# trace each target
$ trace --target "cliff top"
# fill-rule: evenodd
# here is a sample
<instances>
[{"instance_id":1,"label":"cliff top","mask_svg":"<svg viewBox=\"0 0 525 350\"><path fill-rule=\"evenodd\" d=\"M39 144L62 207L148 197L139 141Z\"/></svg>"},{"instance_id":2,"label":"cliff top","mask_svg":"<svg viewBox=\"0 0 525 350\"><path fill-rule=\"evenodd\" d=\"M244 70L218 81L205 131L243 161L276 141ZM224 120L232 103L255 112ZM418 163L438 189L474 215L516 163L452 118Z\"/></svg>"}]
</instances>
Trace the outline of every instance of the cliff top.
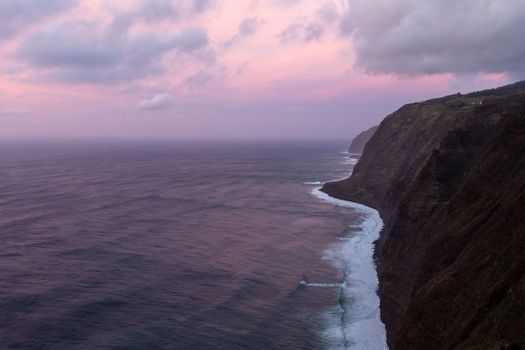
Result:
<instances>
[{"instance_id":1,"label":"cliff top","mask_svg":"<svg viewBox=\"0 0 525 350\"><path fill-rule=\"evenodd\" d=\"M482 103L483 99L497 97L513 95L514 94L525 93L525 81L521 81L496 88L472 92L471 93L463 94L459 93L438 98L431 99L417 103L427 105L443 104L449 106L468 104L472 105Z\"/></svg>"}]
</instances>

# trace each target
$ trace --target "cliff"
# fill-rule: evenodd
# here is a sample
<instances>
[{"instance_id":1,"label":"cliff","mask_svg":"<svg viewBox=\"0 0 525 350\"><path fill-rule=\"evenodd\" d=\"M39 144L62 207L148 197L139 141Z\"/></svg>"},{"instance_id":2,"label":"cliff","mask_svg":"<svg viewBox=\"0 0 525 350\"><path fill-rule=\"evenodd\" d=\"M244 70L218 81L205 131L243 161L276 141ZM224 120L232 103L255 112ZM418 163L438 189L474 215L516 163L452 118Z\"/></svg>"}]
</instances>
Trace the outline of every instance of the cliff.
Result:
<instances>
[{"instance_id":1,"label":"cliff","mask_svg":"<svg viewBox=\"0 0 525 350\"><path fill-rule=\"evenodd\" d=\"M360 160L349 179L325 184L323 190L333 196L363 203L379 209L385 221L385 227L376 248L380 285L381 311L391 349L519 349L525 346L525 216L521 215L525 207L525 82L501 88L465 95L458 95L407 105L385 118L366 146Z\"/></svg>"},{"instance_id":2,"label":"cliff","mask_svg":"<svg viewBox=\"0 0 525 350\"><path fill-rule=\"evenodd\" d=\"M367 142L368 142L375 132L377 130L378 126L376 125L367 130L362 132L353 139L349 148L348 152L351 153L358 154L362 154L362 153Z\"/></svg>"}]
</instances>

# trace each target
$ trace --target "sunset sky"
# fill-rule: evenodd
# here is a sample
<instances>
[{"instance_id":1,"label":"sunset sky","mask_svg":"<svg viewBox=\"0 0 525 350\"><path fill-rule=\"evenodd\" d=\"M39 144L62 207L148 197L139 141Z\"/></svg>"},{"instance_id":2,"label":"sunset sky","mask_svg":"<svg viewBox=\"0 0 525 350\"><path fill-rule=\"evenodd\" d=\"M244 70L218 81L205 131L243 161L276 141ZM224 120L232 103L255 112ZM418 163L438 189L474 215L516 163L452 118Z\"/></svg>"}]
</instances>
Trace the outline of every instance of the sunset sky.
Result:
<instances>
[{"instance_id":1,"label":"sunset sky","mask_svg":"<svg viewBox=\"0 0 525 350\"><path fill-rule=\"evenodd\" d=\"M0 0L0 138L261 138L348 138L374 124L405 103L452 93L483 89L525 78L525 1L519 0L212 0L171 1L167 0L51 0Z\"/></svg>"}]
</instances>

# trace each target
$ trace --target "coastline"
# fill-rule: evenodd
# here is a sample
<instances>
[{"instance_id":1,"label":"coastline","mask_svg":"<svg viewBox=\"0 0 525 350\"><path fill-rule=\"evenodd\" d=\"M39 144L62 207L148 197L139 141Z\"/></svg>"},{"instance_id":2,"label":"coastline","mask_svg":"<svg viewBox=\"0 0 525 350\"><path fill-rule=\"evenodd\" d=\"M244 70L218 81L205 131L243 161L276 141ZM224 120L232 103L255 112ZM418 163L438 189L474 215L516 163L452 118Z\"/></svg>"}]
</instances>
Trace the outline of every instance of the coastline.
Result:
<instances>
[{"instance_id":1,"label":"coastline","mask_svg":"<svg viewBox=\"0 0 525 350\"><path fill-rule=\"evenodd\" d=\"M374 256L375 241L379 238L380 232L383 227L383 221L378 211L365 205L332 197L320 189L323 187L316 187L309 192L317 198L333 205L354 210L361 216L361 221L356 225L350 225L355 231L349 236L331 245L325 252L325 258L331 261L337 269L344 273L339 292L339 311L331 310L326 314L327 326L323 332L324 336L341 344L342 348L363 349L388 349L386 338L386 330L380 316L380 301L377 293L379 283Z\"/></svg>"}]
</instances>

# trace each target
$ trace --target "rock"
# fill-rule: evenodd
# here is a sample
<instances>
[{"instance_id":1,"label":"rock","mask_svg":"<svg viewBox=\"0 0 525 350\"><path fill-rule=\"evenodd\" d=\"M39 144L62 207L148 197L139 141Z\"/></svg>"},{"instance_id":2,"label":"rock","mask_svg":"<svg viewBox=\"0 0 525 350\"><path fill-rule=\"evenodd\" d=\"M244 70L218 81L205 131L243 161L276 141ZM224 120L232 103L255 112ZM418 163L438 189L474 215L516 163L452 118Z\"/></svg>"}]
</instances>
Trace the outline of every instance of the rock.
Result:
<instances>
[{"instance_id":1,"label":"rock","mask_svg":"<svg viewBox=\"0 0 525 350\"><path fill-rule=\"evenodd\" d=\"M377 129L379 127L376 125L367 130L362 132L353 139L349 148L348 152L351 153L358 154L362 154L363 151L365 146L369 140L373 135Z\"/></svg>"},{"instance_id":2,"label":"rock","mask_svg":"<svg viewBox=\"0 0 525 350\"><path fill-rule=\"evenodd\" d=\"M407 105L385 118L367 145L351 177L345 180L325 184L322 190L333 196L362 203L379 209L386 225L376 246L380 285L381 311L391 349L525 349L525 191L525 82L510 86L466 95L458 95Z\"/></svg>"}]
</instances>

